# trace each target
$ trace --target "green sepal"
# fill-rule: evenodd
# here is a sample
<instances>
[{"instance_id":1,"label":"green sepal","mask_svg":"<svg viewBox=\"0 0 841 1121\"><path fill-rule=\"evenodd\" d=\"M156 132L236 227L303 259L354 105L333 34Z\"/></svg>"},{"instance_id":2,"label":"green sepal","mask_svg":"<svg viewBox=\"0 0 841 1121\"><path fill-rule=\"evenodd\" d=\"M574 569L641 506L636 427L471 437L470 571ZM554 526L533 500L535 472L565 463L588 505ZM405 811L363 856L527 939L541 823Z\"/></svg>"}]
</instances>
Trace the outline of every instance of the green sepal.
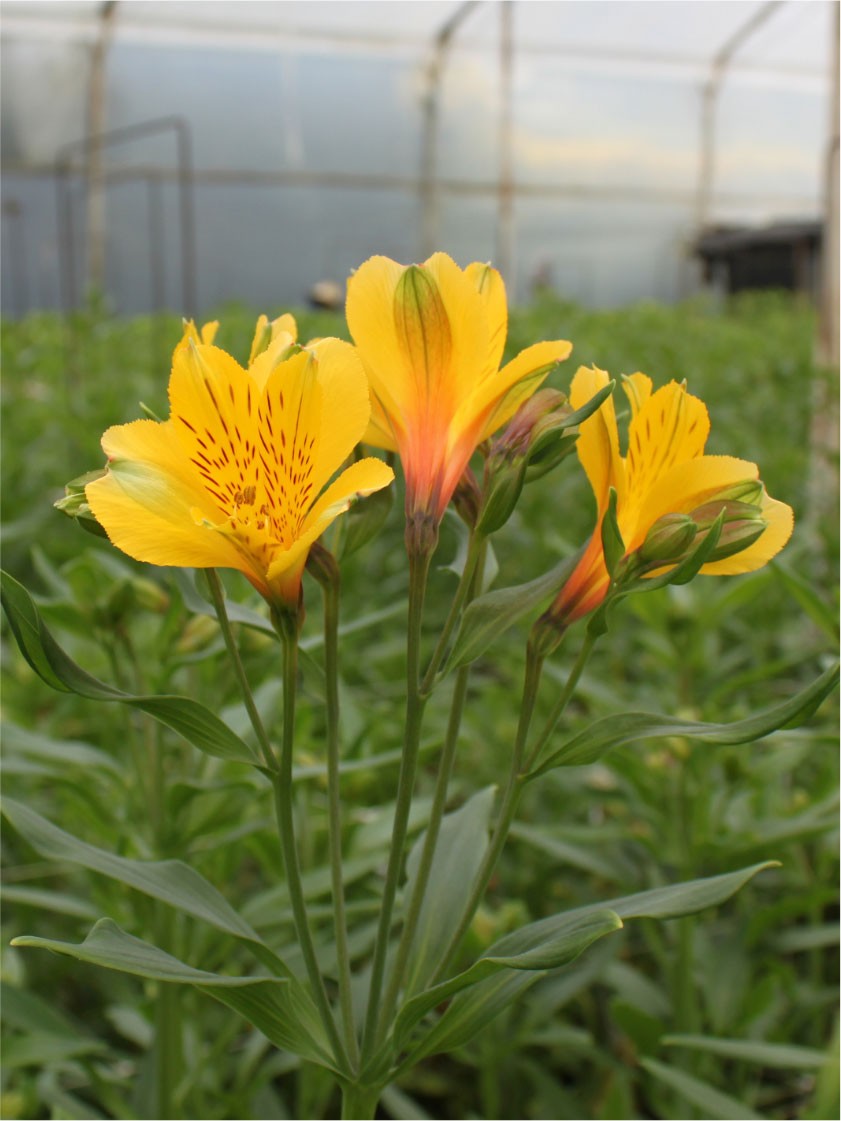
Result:
<instances>
[{"instance_id":1,"label":"green sepal","mask_svg":"<svg viewBox=\"0 0 841 1121\"><path fill-rule=\"evenodd\" d=\"M14 635L23 656L42 680L57 691L74 693L92 700L116 702L140 709L182 736L193 745L206 753L225 760L254 765L260 761L253 750L210 710L190 698L175 696L145 696L130 694L98 680L76 664L51 635L27 590L6 572L0 572L0 597Z\"/></svg>"},{"instance_id":2,"label":"green sepal","mask_svg":"<svg viewBox=\"0 0 841 1121\"><path fill-rule=\"evenodd\" d=\"M619 526L616 513L617 501L617 493L614 487L610 487L608 506L603 517L600 530L605 564L608 572L612 579L625 552L625 546Z\"/></svg>"},{"instance_id":3,"label":"green sepal","mask_svg":"<svg viewBox=\"0 0 841 1121\"><path fill-rule=\"evenodd\" d=\"M730 723L708 723L689 721L658 714L630 712L608 716L595 722L544 758L527 776L530 780L555 767L588 765L597 761L614 748L643 739L683 736L714 744L730 745L754 741L785 727L794 726L809 718L838 684L838 664L827 670L809 686L785 702L746 719Z\"/></svg>"}]
</instances>

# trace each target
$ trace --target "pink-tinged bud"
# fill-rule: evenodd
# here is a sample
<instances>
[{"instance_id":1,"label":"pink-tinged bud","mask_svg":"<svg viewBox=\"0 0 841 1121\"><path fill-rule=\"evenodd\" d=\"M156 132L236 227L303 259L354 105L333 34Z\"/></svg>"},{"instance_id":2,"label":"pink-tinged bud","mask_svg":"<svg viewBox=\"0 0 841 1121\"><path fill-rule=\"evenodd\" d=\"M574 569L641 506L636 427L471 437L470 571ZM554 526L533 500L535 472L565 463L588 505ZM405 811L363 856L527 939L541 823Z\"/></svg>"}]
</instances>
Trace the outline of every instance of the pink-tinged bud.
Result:
<instances>
[{"instance_id":1,"label":"pink-tinged bud","mask_svg":"<svg viewBox=\"0 0 841 1121\"><path fill-rule=\"evenodd\" d=\"M698 527L691 516L674 513L665 515L657 520L649 530L643 543L637 551L637 559L644 565L673 563L681 559L692 544L698 532Z\"/></svg>"},{"instance_id":2,"label":"pink-tinged bud","mask_svg":"<svg viewBox=\"0 0 841 1121\"><path fill-rule=\"evenodd\" d=\"M572 411L564 394L549 387L539 391L519 409L511 421L491 445L486 464L483 501L477 528L486 535L495 532L510 518L526 480L526 470L536 457L545 457L550 461L545 470L554 465L562 455L556 454L568 435L566 422ZM565 452L574 446L572 440L566 439Z\"/></svg>"},{"instance_id":3,"label":"pink-tinged bud","mask_svg":"<svg viewBox=\"0 0 841 1121\"><path fill-rule=\"evenodd\" d=\"M572 412L565 394L552 388L545 388L538 391L521 407L503 431L497 437L490 448L489 463L493 464L498 460L512 461L535 454L550 435L558 429Z\"/></svg>"},{"instance_id":4,"label":"pink-tinged bud","mask_svg":"<svg viewBox=\"0 0 841 1121\"><path fill-rule=\"evenodd\" d=\"M765 493L765 488L761 481L753 479L734 484L717 492L713 501L717 503L726 502L740 502L754 507L760 505Z\"/></svg>"},{"instance_id":5,"label":"pink-tinged bud","mask_svg":"<svg viewBox=\"0 0 841 1121\"><path fill-rule=\"evenodd\" d=\"M476 526L482 500L482 496L475 476L471 468L467 467L462 474L454 491L452 500L456 510L466 525L472 528Z\"/></svg>"},{"instance_id":6,"label":"pink-tinged bud","mask_svg":"<svg viewBox=\"0 0 841 1121\"><path fill-rule=\"evenodd\" d=\"M722 560L741 552L753 544L761 537L768 525L767 521L763 518L760 507L744 501L732 500L723 502L715 500L693 510L691 516L697 525L699 532L702 536L706 534L724 511L724 520L716 546L709 558L709 562Z\"/></svg>"}]
</instances>

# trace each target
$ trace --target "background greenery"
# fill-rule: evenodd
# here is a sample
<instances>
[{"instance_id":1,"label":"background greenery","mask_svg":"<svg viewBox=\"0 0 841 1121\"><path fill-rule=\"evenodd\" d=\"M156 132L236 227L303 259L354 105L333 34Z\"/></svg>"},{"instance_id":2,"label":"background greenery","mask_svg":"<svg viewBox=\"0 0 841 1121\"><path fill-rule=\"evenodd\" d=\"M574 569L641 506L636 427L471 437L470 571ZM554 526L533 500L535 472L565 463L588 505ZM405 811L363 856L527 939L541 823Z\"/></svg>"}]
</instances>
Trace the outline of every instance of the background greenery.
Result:
<instances>
[{"instance_id":1,"label":"background greenery","mask_svg":"<svg viewBox=\"0 0 841 1121\"><path fill-rule=\"evenodd\" d=\"M731 870L761 859L780 860L719 911L665 923L644 922L604 942L535 987L460 1052L430 1059L386 1094L382 1109L395 1118L837 1117L837 715L829 702L807 725L743 747L713 747L675 738L622 748L597 765L551 772L533 787L471 936L475 950L530 918L673 881ZM825 667L836 649L836 467L813 449L814 411L827 409L835 376L813 367L813 312L782 295L747 296L723 308L707 302L590 312L547 295L511 315L509 353L541 338L570 337L576 349L552 381L565 389L577 364L595 363L615 374L643 369L658 383L682 377L710 408L710 450L757 461L771 494L796 508L796 535L779 562L748 578L705 579L627 601L584 676L566 726L632 707L711 721L734 720L793 694ZM102 463L98 440L105 427L141 416L137 401L165 416L168 356L181 331L174 316L118 321L94 307L67 323L47 314L4 325L4 565L34 593L48 625L86 670L135 692L184 692L217 707L241 736L249 733L215 623L188 610L172 572L137 565L51 509L64 481ZM130 858L182 857L210 879L264 936L289 936L291 917L275 885L283 878L266 785L241 767L203 756L138 713L49 691L31 671L4 630L5 790L78 838ZM233 972L251 967L227 939L75 864L41 858L14 830L7 828L3 984L5 1028L4 1117L154 1117L156 985L30 950L8 949L9 939L23 933L78 941L101 914L140 937L164 936L176 954L196 967ZM187 1062L179 1093L184 1118L336 1117L336 1087L318 1070L272 1048L242 1021L195 991L172 987L166 996ZM342 645L343 752L360 763L400 745L406 578L399 493L378 539L343 565L343 619L357 624ZM586 481L572 458L526 491L512 520L494 542L499 587L535 577L579 546L592 526L593 506ZM498 642L474 667L451 800L502 778L515 729L525 633L523 627ZM360 767L345 778L349 895L357 960L371 950L396 774L394 766ZM318 587L308 583L300 718L298 813L310 900L329 925L324 785L306 769L320 762L322 727ZM279 650L264 634L241 628L248 670L268 722L279 714ZM447 690L430 705L426 733L430 751L412 826L421 829L446 714ZM245 358L256 316L250 309L221 308L219 345ZM459 539L455 520L445 525L430 602L443 616ZM300 337L344 333L341 317L301 312ZM549 667L543 710L577 650L574 630ZM244 579L228 574L229 594L260 609Z\"/></svg>"}]
</instances>

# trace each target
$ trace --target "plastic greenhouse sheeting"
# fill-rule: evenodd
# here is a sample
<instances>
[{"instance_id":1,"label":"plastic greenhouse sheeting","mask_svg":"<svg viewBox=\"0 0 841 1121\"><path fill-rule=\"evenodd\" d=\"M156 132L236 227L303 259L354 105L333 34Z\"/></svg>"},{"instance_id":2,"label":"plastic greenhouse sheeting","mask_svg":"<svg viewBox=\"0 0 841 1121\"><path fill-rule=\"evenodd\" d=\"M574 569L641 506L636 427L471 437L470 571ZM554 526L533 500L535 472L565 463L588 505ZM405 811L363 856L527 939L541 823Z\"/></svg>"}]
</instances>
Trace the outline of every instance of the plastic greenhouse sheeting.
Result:
<instances>
[{"instance_id":1,"label":"plastic greenhouse sheeting","mask_svg":"<svg viewBox=\"0 0 841 1121\"><path fill-rule=\"evenodd\" d=\"M104 290L115 309L132 313L160 305L197 312L233 298L267 308L303 301L317 280L342 282L352 267L376 251L409 261L424 254L430 234L461 261L503 258L508 284L522 300L540 279L572 298L605 305L644 297L670 300L691 291L698 280L686 252L697 230L702 99L715 57L740 29L758 19L723 73L715 114L714 173L707 221L715 224L817 218L821 215L828 118L833 4L737 2L452 2L116 3L104 21L101 3L18 3L2 4L2 138L4 221L4 284L9 312L78 301L90 276L91 206L85 149L66 146L85 136L92 118L97 56L102 59L101 128L109 133L155 119L178 117L189 141L192 253L187 236L173 134L123 139L102 149L100 221L104 221ZM424 162L432 102L435 106L434 180ZM184 309L184 270L194 272L195 308ZM503 49L507 16L510 20L510 76L506 80ZM446 49L436 56L436 38L449 23L454 27ZM438 59L441 80L433 86L430 66Z\"/></svg>"}]
</instances>

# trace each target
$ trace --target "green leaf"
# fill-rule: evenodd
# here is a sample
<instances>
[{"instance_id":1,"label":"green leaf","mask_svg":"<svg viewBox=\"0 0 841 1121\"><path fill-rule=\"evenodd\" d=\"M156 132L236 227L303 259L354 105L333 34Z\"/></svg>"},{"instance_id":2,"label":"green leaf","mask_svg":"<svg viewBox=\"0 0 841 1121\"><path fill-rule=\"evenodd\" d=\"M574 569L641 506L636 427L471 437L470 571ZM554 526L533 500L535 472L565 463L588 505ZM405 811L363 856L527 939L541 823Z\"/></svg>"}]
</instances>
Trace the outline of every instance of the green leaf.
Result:
<instances>
[{"instance_id":1,"label":"green leaf","mask_svg":"<svg viewBox=\"0 0 841 1121\"><path fill-rule=\"evenodd\" d=\"M614 748L642 739L675 736L685 736L709 743L728 745L754 741L784 727L794 726L811 716L838 683L838 665L826 671L809 686L785 702L746 719L728 724L693 722L658 714L632 712L609 716L595 722L558 749L552 752L529 773L529 780L557 766L575 766L591 764Z\"/></svg>"},{"instance_id":2,"label":"green leaf","mask_svg":"<svg viewBox=\"0 0 841 1121\"><path fill-rule=\"evenodd\" d=\"M642 1067L658 1080L676 1092L689 1103L701 1110L704 1117L717 1121L762 1121L762 1115L758 1114L745 1104L720 1091L714 1087L678 1069L669 1067L652 1058L642 1058L640 1062Z\"/></svg>"},{"instance_id":3,"label":"green leaf","mask_svg":"<svg viewBox=\"0 0 841 1121\"><path fill-rule=\"evenodd\" d=\"M406 971L405 992L417 991L432 973L459 922L467 886L471 884L482 863L488 844L488 825L493 806L496 787L491 786L479 791L459 809L443 817L430 871L424 901L419 914ZM407 881L404 898L409 899L414 888L426 834L425 830L415 844L407 860Z\"/></svg>"},{"instance_id":4,"label":"green leaf","mask_svg":"<svg viewBox=\"0 0 841 1121\"><path fill-rule=\"evenodd\" d=\"M596 940L622 927L622 921L616 913L603 908L584 914L561 916L556 926L547 937L534 939L529 936L529 927L503 938L466 971L411 999L402 1009L395 1024L395 1043L398 1050L404 1049L412 1029L426 1013L445 1001L455 997L436 1025L412 1054L413 1063L434 1052L450 1050L466 1042L516 996L546 972L569 963Z\"/></svg>"},{"instance_id":5,"label":"green leaf","mask_svg":"<svg viewBox=\"0 0 841 1121\"><path fill-rule=\"evenodd\" d=\"M565 946L578 947L568 961L593 941L619 927L625 919L642 918L666 919L685 916L726 901L760 871L779 865L772 861L734 872L659 888L591 905L534 922L501 939L466 972L408 1001L396 1020L395 1037L398 1046L404 1046L409 1033L422 1016L454 994L458 994L433 1028L410 1053L412 1063L429 1054L461 1046L536 979L538 974L517 972L524 970L543 970L560 965ZM499 969L513 971L492 976ZM469 992L461 993L461 989L473 985ZM486 962L496 963L490 969Z\"/></svg>"},{"instance_id":6,"label":"green leaf","mask_svg":"<svg viewBox=\"0 0 841 1121\"><path fill-rule=\"evenodd\" d=\"M701 1035L683 1034L672 1034L661 1037L661 1044L670 1047L683 1047L698 1051L719 1055L725 1058L753 1063L773 1069L790 1068L805 1070L816 1069L825 1065L830 1057L824 1052L816 1049L795 1045L769 1043L755 1040L724 1039Z\"/></svg>"},{"instance_id":7,"label":"green leaf","mask_svg":"<svg viewBox=\"0 0 841 1121\"><path fill-rule=\"evenodd\" d=\"M260 944L260 937L237 913L217 890L197 872L181 861L171 860L154 862L133 860L115 855L82 841L54 825L28 807L10 798L4 798L2 811L16 829L39 854L49 860L78 864L123 883L206 922L227 933Z\"/></svg>"},{"instance_id":8,"label":"green leaf","mask_svg":"<svg viewBox=\"0 0 841 1121\"><path fill-rule=\"evenodd\" d=\"M553 597L566 581L581 555L581 550L561 562L547 573L525 584L492 591L472 601L465 611L447 665L448 671L473 661L483 653L492 642L504 633L521 618Z\"/></svg>"},{"instance_id":9,"label":"green leaf","mask_svg":"<svg viewBox=\"0 0 841 1121\"><path fill-rule=\"evenodd\" d=\"M96 965L153 980L192 984L238 1012L277 1045L323 1065L333 1066L327 1047L323 1044L319 1025L313 1023L306 993L286 978L242 977L225 976L193 968L160 949L125 932L108 918L98 921L81 944L77 944L24 935L13 940L12 945L45 949Z\"/></svg>"},{"instance_id":10,"label":"green leaf","mask_svg":"<svg viewBox=\"0 0 841 1121\"><path fill-rule=\"evenodd\" d=\"M122 703L140 709L181 735L189 742L206 753L226 760L259 765L259 759L249 746L213 713L192 699L174 696L139 696L126 693L93 677L76 664L55 640L43 621L33 601L24 588L7 573L1 572L2 601L11 627L23 655L41 679L57 691L72 692L89 699Z\"/></svg>"}]
</instances>

